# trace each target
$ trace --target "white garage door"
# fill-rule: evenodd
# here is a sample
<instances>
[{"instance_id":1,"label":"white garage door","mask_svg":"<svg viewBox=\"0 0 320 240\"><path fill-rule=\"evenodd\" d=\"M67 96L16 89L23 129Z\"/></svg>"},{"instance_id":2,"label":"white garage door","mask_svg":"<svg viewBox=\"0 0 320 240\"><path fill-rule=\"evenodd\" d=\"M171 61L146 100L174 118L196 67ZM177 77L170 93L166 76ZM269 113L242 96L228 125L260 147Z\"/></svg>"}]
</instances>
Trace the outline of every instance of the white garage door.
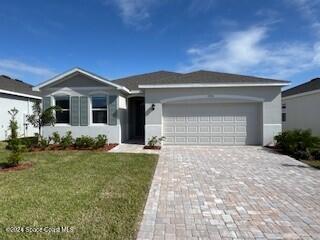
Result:
<instances>
[{"instance_id":1,"label":"white garage door","mask_svg":"<svg viewBox=\"0 0 320 240\"><path fill-rule=\"evenodd\" d=\"M255 145L259 144L260 137L259 124L258 104L254 103L219 103L211 104L163 104L163 135L166 137L165 144L177 144L208 145Z\"/></svg>"}]
</instances>

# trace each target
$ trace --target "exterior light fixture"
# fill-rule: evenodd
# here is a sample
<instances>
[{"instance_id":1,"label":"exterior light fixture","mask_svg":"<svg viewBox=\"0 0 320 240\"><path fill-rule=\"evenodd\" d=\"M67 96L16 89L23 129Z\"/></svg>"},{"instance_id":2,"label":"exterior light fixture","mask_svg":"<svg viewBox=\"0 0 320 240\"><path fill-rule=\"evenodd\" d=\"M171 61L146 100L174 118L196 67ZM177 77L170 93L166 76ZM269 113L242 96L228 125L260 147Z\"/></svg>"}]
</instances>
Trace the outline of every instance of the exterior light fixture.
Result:
<instances>
[{"instance_id":1,"label":"exterior light fixture","mask_svg":"<svg viewBox=\"0 0 320 240\"><path fill-rule=\"evenodd\" d=\"M155 109L155 104L153 104L151 106L153 112Z\"/></svg>"}]
</instances>

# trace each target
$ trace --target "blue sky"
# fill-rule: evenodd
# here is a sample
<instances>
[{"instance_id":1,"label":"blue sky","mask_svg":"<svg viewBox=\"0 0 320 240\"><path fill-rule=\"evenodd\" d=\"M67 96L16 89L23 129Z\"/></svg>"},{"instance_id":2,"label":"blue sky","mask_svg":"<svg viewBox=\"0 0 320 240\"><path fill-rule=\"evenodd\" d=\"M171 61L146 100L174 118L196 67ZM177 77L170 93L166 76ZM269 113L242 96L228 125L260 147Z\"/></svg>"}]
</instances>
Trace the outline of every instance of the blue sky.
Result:
<instances>
[{"instance_id":1,"label":"blue sky","mask_svg":"<svg viewBox=\"0 0 320 240\"><path fill-rule=\"evenodd\" d=\"M27 1L1 0L0 5L0 73L21 79L32 84L36 84L73 67L77 66L111 79L141 73L160 70L186 72L202 69L268 77L289 80L295 85L320 75L320 14L320 0L165 0L45 0L31 0Z\"/></svg>"}]
</instances>

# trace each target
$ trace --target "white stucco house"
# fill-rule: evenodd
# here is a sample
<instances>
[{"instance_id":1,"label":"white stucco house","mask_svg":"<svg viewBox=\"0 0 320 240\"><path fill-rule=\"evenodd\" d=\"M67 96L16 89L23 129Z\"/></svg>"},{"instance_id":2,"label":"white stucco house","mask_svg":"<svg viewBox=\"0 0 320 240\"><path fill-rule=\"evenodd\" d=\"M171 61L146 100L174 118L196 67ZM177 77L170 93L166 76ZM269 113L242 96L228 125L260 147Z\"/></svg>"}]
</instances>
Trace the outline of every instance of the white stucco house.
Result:
<instances>
[{"instance_id":1,"label":"white stucco house","mask_svg":"<svg viewBox=\"0 0 320 240\"><path fill-rule=\"evenodd\" d=\"M220 145L266 145L272 143L274 135L281 132L281 87L288 85L288 81L283 81L207 71L199 71L184 74L162 71L127 77L111 81L102 77L79 68L74 68L34 87L33 90L39 91L43 99L44 108L51 105L58 105L64 110L56 115L57 123L54 127L48 126L44 128L44 135L49 137L55 130L63 134L71 129L74 137L85 135L95 136L99 134L107 134L109 142L118 143L126 142L130 139L141 139L146 143L151 136L166 136L165 144Z\"/></svg>"},{"instance_id":2,"label":"white stucco house","mask_svg":"<svg viewBox=\"0 0 320 240\"><path fill-rule=\"evenodd\" d=\"M32 86L19 80L10 78L10 77L1 74L0 79L0 141L6 140L9 136L10 133L9 128L9 122L11 117L8 113L9 110L15 108L19 111L16 117L18 124L19 129L18 130L19 137L24 137L33 136L38 130L31 125L27 123L26 118L27 115L32 113L32 106L35 101L41 101L41 96L40 98L39 92L32 91Z\"/></svg>"},{"instance_id":3,"label":"white stucco house","mask_svg":"<svg viewBox=\"0 0 320 240\"><path fill-rule=\"evenodd\" d=\"M282 92L282 116L283 130L304 129L311 129L313 134L320 136L320 85L320 78L317 78Z\"/></svg>"}]
</instances>

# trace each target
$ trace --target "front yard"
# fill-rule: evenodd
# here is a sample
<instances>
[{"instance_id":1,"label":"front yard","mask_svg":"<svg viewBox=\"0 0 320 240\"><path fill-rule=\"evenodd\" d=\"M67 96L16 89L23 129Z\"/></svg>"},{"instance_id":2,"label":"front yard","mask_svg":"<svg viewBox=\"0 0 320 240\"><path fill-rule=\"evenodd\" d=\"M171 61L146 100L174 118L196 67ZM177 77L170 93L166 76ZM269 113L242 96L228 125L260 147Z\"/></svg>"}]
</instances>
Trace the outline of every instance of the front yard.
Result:
<instances>
[{"instance_id":1,"label":"front yard","mask_svg":"<svg viewBox=\"0 0 320 240\"><path fill-rule=\"evenodd\" d=\"M135 154L126 154L82 151L78 152L57 151L57 152L35 152L23 154L25 161L31 161L33 165L31 168L12 172L0 172L0 239L131 239L135 237L157 161L157 155ZM26 231L57 231L60 227L70 227L69 233L26 233ZM1 148L0 153L0 164L6 161L7 152ZM24 233L9 233L20 229L6 229L9 227L24 227Z\"/></svg>"}]
</instances>

